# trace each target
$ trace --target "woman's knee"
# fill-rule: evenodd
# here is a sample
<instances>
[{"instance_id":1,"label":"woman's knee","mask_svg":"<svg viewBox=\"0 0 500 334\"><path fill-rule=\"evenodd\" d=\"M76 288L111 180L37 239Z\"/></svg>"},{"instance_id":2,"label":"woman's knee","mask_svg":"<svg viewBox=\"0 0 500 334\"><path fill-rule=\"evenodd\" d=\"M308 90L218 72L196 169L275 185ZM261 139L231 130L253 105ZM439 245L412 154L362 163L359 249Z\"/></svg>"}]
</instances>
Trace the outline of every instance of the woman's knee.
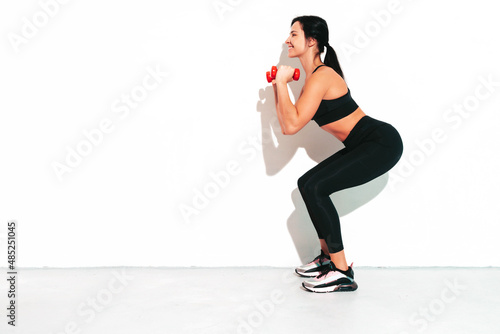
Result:
<instances>
[{"instance_id":1,"label":"woman's knee","mask_svg":"<svg viewBox=\"0 0 500 334\"><path fill-rule=\"evenodd\" d=\"M299 190L301 193L303 197L314 198L319 198L331 195L326 193L322 186L322 181L315 178L307 178L309 179L301 180L299 178Z\"/></svg>"},{"instance_id":2,"label":"woman's knee","mask_svg":"<svg viewBox=\"0 0 500 334\"><path fill-rule=\"evenodd\" d=\"M309 178L309 176L307 173L303 175L297 180L297 185L300 192L302 193L306 186L307 182Z\"/></svg>"}]
</instances>

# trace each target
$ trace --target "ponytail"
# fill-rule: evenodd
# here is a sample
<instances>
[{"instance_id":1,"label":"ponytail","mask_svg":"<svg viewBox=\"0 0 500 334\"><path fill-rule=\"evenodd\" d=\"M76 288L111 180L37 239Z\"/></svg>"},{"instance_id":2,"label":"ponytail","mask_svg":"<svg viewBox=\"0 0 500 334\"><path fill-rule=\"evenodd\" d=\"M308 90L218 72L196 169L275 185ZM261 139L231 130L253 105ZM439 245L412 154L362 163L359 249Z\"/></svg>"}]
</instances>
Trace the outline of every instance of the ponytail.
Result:
<instances>
[{"instance_id":1,"label":"ponytail","mask_svg":"<svg viewBox=\"0 0 500 334\"><path fill-rule=\"evenodd\" d=\"M319 54L323 54L325 46L326 48L326 54L324 60L324 64L332 68L344 79L344 76L339 63L335 50L330 46L328 42L329 38L329 32L327 24L325 20L317 16L300 16L294 18L291 23L292 26L296 21L300 22L306 39L313 38L317 40L317 45Z\"/></svg>"},{"instance_id":2,"label":"ponytail","mask_svg":"<svg viewBox=\"0 0 500 334\"><path fill-rule=\"evenodd\" d=\"M335 51L327 42L326 47L327 50L324 61L325 65L326 65L333 68L343 79L345 79Z\"/></svg>"}]
</instances>

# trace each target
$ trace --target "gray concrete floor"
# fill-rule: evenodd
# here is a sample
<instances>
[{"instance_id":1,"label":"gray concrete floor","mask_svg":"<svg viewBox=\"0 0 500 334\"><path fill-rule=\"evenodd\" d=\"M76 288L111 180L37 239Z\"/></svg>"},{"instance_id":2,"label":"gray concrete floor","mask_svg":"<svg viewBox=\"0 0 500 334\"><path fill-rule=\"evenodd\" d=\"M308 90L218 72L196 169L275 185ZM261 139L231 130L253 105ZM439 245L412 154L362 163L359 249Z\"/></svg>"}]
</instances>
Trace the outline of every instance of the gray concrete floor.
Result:
<instances>
[{"instance_id":1,"label":"gray concrete floor","mask_svg":"<svg viewBox=\"0 0 500 334\"><path fill-rule=\"evenodd\" d=\"M2 299L1 333L41 333L45 334L80 333L233 333L239 334L260 333L382 333L406 334L413 333L500 333L500 268L354 268L359 289L354 292L315 294L300 289L301 278L293 275L293 268L152 268L116 267L112 268L51 269L22 269L18 271L16 328L6 325L7 285L0 284Z\"/></svg>"}]
</instances>

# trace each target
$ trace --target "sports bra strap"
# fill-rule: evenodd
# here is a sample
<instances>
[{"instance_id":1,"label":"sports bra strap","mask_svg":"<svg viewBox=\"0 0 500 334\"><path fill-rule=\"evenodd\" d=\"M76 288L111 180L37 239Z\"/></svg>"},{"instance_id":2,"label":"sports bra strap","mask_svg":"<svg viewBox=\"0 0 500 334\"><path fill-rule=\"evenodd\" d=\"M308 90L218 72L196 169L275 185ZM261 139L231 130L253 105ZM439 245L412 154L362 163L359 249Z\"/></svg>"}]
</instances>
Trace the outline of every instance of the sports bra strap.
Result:
<instances>
[{"instance_id":1,"label":"sports bra strap","mask_svg":"<svg viewBox=\"0 0 500 334\"><path fill-rule=\"evenodd\" d=\"M312 73L313 73L320 67L325 66L327 65L322 64L324 65L320 65L317 67L316 68Z\"/></svg>"}]
</instances>

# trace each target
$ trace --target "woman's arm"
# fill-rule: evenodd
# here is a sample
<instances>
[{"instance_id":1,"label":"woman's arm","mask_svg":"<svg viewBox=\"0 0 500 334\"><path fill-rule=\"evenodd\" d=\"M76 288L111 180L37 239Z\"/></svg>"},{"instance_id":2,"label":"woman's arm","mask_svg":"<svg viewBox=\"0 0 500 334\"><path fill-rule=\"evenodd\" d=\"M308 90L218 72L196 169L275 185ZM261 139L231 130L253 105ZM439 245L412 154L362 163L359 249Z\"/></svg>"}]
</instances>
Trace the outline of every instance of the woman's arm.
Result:
<instances>
[{"instance_id":1,"label":"woman's arm","mask_svg":"<svg viewBox=\"0 0 500 334\"><path fill-rule=\"evenodd\" d=\"M324 95L328 87L328 75L325 73L320 73L310 78L304 86L302 93L295 105L292 103L288 91L288 81L292 80L294 69L288 66L281 66L277 73L276 82L276 88L277 106L277 112L283 134L290 135L297 133L301 129L311 120L319 106Z\"/></svg>"},{"instance_id":2,"label":"woman's arm","mask_svg":"<svg viewBox=\"0 0 500 334\"><path fill-rule=\"evenodd\" d=\"M275 80L273 80L272 83L274 93L276 112L277 110L277 115L280 125L282 132L282 134L285 134L284 128L284 124L282 119L281 114L279 111L279 102L276 84Z\"/></svg>"},{"instance_id":3,"label":"woman's arm","mask_svg":"<svg viewBox=\"0 0 500 334\"><path fill-rule=\"evenodd\" d=\"M298 112L296 107L291 101L288 90L288 86L287 82L280 81L276 83L278 100L280 101L279 108L277 109L279 117L283 121L282 130L283 134L288 135L294 134L301 129L297 129L298 116Z\"/></svg>"}]
</instances>

